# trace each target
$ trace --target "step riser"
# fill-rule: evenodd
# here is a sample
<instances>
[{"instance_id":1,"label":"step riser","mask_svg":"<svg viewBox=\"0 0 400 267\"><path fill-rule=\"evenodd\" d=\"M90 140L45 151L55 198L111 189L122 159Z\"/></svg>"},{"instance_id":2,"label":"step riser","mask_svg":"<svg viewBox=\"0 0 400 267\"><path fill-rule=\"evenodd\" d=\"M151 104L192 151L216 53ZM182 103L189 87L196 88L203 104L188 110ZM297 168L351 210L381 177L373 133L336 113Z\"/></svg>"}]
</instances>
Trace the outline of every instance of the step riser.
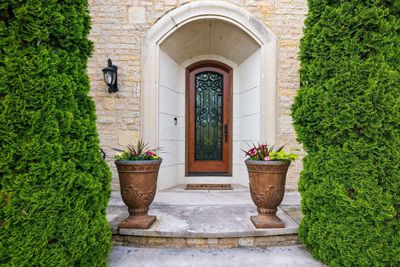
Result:
<instances>
[{"instance_id":1,"label":"step riser","mask_svg":"<svg viewBox=\"0 0 400 267\"><path fill-rule=\"evenodd\" d=\"M141 247L171 248L224 248L247 247L258 247L281 246L299 244L298 235L296 234L284 235L249 237L239 237L217 238L198 238L192 237L188 238L182 237L160 237L138 236L131 236L114 234L112 238L114 245L122 246Z\"/></svg>"}]
</instances>

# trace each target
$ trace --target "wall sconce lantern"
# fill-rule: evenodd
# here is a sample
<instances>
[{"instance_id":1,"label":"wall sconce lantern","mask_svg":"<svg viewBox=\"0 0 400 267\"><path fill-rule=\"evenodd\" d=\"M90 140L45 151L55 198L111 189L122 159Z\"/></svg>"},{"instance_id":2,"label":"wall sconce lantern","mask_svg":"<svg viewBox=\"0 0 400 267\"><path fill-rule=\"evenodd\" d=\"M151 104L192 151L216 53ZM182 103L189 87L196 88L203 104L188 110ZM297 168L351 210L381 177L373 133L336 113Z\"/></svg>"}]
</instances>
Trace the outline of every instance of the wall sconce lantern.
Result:
<instances>
[{"instance_id":1,"label":"wall sconce lantern","mask_svg":"<svg viewBox=\"0 0 400 267\"><path fill-rule=\"evenodd\" d=\"M117 82L117 73L118 67L112 64L112 63L111 59L108 59L108 65L106 68L102 69L105 83L108 85L108 92L111 93L116 92L118 91Z\"/></svg>"}]
</instances>

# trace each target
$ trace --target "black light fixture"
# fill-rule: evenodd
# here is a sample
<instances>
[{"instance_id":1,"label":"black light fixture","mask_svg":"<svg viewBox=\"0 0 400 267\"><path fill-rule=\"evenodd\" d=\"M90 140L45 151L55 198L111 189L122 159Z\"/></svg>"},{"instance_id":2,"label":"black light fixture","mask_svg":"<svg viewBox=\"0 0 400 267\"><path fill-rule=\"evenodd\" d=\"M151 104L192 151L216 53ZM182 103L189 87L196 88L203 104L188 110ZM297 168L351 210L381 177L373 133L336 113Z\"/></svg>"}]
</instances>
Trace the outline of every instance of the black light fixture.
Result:
<instances>
[{"instance_id":1,"label":"black light fixture","mask_svg":"<svg viewBox=\"0 0 400 267\"><path fill-rule=\"evenodd\" d=\"M117 82L117 73L118 67L112 64L112 63L111 59L108 59L108 65L106 68L102 69L105 83L108 85L108 89L109 93L117 92L118 91Z\"/></svg>"}]
</instances>

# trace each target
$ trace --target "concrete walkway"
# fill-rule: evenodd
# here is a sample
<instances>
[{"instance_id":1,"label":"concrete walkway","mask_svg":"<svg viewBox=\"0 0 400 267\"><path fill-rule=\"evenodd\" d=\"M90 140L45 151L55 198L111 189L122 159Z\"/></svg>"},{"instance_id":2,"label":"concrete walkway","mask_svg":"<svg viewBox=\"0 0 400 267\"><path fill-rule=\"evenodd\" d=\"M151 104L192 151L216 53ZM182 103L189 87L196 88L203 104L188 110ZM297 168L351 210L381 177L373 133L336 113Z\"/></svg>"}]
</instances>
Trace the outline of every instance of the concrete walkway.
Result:
<instances>
[{"instance_id":1,"label":"concrete walkway","mask_svg":"<svg viewBox=\"0 0 400 267\"><path fill-rule=\"evenodd\" d=\"M255 267L259 266L266 267L313 267L326 266L312 258L309 252L300 246L286 246L282 247L256 248L209 249L172 249L118 247L114 247L109 259L109 267L184 267L188 266L199 267L237 267L245 267L250 266Z\"/></svg>"}]
</instances>

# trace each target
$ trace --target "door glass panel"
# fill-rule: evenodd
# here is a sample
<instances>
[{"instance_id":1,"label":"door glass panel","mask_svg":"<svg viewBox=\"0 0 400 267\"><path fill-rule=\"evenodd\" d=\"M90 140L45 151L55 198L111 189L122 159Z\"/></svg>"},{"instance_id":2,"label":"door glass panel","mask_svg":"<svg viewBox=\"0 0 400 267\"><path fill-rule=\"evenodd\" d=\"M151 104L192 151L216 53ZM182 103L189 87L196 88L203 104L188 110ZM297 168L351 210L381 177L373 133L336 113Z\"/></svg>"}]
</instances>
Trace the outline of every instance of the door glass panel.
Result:
<instances>
[{"instance_id":1,"label":"door glass panel","mask_svg":"<svg viewBox=\"0 0 400 267\"><path fill-rule=\"evenodd\" d=\"M210 71L206 72L202 72L195 75L195 160L222 160L222 140L223 106L223 75L219 73Z\"/></svg>"}]
</instances>

